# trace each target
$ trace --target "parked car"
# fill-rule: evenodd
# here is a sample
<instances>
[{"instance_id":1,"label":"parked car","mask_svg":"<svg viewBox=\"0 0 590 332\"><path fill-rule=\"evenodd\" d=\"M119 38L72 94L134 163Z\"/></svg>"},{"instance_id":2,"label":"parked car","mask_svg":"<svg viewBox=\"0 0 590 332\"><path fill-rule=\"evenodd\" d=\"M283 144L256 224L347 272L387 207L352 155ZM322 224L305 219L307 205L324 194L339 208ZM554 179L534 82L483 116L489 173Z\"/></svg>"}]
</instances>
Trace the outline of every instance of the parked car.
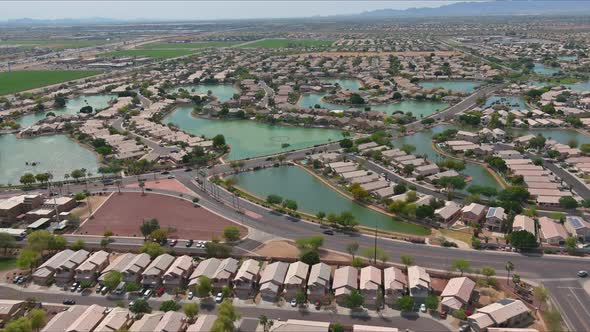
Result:
<instances>
[{"instance_id":1,"label":"parked car","mask_svg":"<svg viewBox=\"0 0 590 332\"><path fill-rule=\"evenodd\" d=\"M192 246L194 242L193 240L188 240L186 244L185 245L187 248Z\"/></svg>"},{"instance_id":2,"label":"parked car","mask_svg":"<svg viewBox=\"0 0 590 332\"><path fill-rule=\"evenodd\" d=\"M446 319L447 317L447 311L445 310L441 310L439 316L442 319Z\"/></svg>"},{"instance_id":3,"label":"parked car","mask_svg":"<svg viewBox=\"0 0 590 332\"><path fill-rule=\"evenodd\" d=\"M191 291L189 291L188 296L188 300L192 300L194 297L194 293Z\"/></svg>"},{"instance_id":4,"label":"parked car","mask_svg":"<svg viewBox=\"0 0 590 332\"><path fill-rule=\"evenodd\" d=\"M151 289L147 289L143 294L144 298L147 299L152 295L153 291Z\"/></svg>"},{"instance_id":5,"label":"parked car","mask_svg":"<svg viewBox=\"0 0 590 332\"><path fill-rule=\"evenodd\" d=\"M223 295L220 291L219 294L218 292L215 298L215 300L217 303L221 303L223 299Z\"/></svg>"},{"instance_id":6,"label":"parked car","mask_svg":"<svg viewBox=\"0 0 590 332\"><path fill-rule=\"evenodd\" d=\"M106 294L108 293L109 289L107 286L103 286L101 289L101 294L105 295Z\"/></svg>"},{"instance_id":7,"label":"parked car","mask_svg":"<svg viewBox=\"0 0 590 332\"><path fill-rule=\"evenodd\" d=\"M63 299L63 304L66 305L75 305L76 303L76 301L72 299L65 299L64 301Z\"/></svg>"},{"instance_id":8,"label":"parked car","mask_svg":"<svg viewBox=\"0 0 590 332\"><path fill-rule=\"evenodd\" d=\"M290 303L292 307L296 307L297 305L297 301L294 297L290 302Z\"/></svg>"},{"instance_id":9,"label":"parked car","mask_svg":"<svg viewBox=\"0 0 590 332\"><path fill-rule=\"evenodd\" d=\"M95 291L96 293L100 293L101 290L103 286L102 286L99 284L97 284Z\"/></svg>"},{"instance_id":10,"label":"parked car","mask_svg":"<svg viewBox=\"0 0 590 332\"><path fill-rule=\"evenodd\" d=\"M164 171L160 173L163 175L167 175L171 173L168 171Z\"/></svg>"},{"instance_id":11,"label":"parked car","mask_svg":"<svg viewBox=\"0 0 590 332\"><path fill-rule=\"evenodd\" d=\"M75 292L80 283L78 282L74 282L70 288L71 293L72 292Z\"/></svg>"},{"instance_id":12,"label":"parked car","mask_svg":"<svg viewBox=\"0 0 590 332\"><path fill-rule=\"evenodd\" d=\"M577 276L583 278L587 277L588 276L588 272L583 270L579 271L578 270Z\"/></svg>"},{"instance_id":13,"label":"parked car","mask_svg":"<svg viewBox=\"0 0 590 332\"><path fill-rule=\"evenodd\" d=\"M172 247L176 246L177 242L177 241L176 239L172 239L171 241L170 239L170 247Z\"/></svg>"},{"instance_id":14,"label":"parked car","mask_svg":"<svg viewBox=\"0 0 590 332\"><path fill-rule=\"evenodd\" d=\"M421 312L425 313L426 311L426 307L424 303L420 305L420 312Z\"/></svg>"},{"instance_id":15,"label":"parked car","mask_svg":"<svg viewBox=\"0 0 590 332\"><path fill-rule=\"evenodd\" d=\"M162 296L165 290L164 287L160 287L156 292L156 296Z\"/></svg>"},{"instance_id":16,"label":"parked car","mask_svg":"<svg viewBox=\"0 0 590 332\"><path fill-rule=\"evenodd\" d=\"M322 234L330 235L334 235L334 231L332 230L326 230L322 232L324 233Z\"/></svg>"},{"instance_id":17,"label":"parked car","mask_svg":"<svg viewBox=\"0 0 590 332\"><path fill-rule=\"evenodd\" d=\"M320 310L321 308L321 303L319 300L315 302L315 308L316 310Z\"/></svg>"}]
</instances>

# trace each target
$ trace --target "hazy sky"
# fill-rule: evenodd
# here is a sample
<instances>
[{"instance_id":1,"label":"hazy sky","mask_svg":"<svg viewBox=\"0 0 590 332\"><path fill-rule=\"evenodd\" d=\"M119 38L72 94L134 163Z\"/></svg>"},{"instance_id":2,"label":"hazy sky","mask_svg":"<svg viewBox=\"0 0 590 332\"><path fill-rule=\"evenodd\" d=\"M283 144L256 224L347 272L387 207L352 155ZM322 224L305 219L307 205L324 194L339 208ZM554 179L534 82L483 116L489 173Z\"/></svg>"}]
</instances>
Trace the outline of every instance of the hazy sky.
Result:
<instances>
[{"instance_id":1,"label":"hazy sky","mask_svg":"<svg viewBox=\"0 0 590 332\"><path fill-rule=\"evenodd\" d=\"M288 17L303 17L323 15L351 14L370 10L390 8L397 9L405 9L413 7L435 7L464 0L449 1L445 0L417 0L413 1L395 0L386 1L354 0L344 1L340 0L324 1L302 0L288 1L277 0L257 1L174 1L170 0L150 1L83 1L23 1L0 1L0 20L23 18L47 19L100 17L122 19L134 19L138 18L157 19L181 19L186 20L251 18Z\"/></svg>"}]
</instances>

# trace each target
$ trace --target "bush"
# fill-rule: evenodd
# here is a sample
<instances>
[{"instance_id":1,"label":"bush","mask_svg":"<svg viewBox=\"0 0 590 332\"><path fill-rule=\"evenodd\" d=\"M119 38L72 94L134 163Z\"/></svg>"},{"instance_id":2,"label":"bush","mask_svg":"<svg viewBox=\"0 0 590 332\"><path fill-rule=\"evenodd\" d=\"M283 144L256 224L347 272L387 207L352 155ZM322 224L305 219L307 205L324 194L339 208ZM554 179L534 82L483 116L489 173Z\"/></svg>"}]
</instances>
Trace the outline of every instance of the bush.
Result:
<instances>
[{"instance_id":1,"label":"bush","mask_svg":"<svg viewBox=\"0 0 590 332\"><path fill-rule=\"evenodd\" d=\"M181 307L179 304L172 300L168 300L163 302L160 307L160 311L166 312L171 311L176 311L180 309Z\"/></svg>"}]
</instances>

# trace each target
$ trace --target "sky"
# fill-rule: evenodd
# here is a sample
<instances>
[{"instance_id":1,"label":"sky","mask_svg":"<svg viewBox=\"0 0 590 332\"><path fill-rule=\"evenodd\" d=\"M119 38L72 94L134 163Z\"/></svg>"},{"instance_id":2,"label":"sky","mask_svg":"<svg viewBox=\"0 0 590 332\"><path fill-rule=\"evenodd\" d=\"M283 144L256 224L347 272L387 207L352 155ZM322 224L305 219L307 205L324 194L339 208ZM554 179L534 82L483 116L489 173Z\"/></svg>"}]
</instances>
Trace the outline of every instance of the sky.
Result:
<instances>
[{"instance_id":1,"label":"sky","mask_svg":"<svg viewBox=\"0 0 590 332\"><path fill-rule=\"evenodd\" d=\"M337 0L323 1L305 0L285 1L281 0L251 1L244 0L230 1L208 1L204 0L180 1L167 0L145 1L140 0L132 1L53 1L49 0L41 1L12 1L0 0L0 20L5 20L25 18L42 19L53 19L72 18L76 19L98 17L118 19L150 19L173 20L198 20L303 17L351 14L380 9L404 9L416 7L436 7L465 0L448 1L444 0L416 0L412 1L400 0L379 1L365 0Z\"/></svg>"}]
</instances>

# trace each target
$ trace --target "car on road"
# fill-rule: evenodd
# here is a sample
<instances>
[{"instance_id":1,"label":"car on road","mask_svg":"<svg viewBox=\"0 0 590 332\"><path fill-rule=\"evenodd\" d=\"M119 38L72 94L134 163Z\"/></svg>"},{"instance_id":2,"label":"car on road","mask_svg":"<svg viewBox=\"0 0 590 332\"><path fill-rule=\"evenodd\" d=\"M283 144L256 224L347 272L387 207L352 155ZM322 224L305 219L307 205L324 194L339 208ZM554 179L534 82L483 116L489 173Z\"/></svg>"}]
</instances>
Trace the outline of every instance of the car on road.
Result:
<instances>
[{"instance_id":1,"label":"car on road","mask_svg":"<svg viewBox=\"0 0 590 332\"><path fill-rule=\"evenodd\" d=\"M66 299L61 302L65 305L75 305L76 303L76 301L72 299Z\"/></svg>"},{"instance_id":2,"label":"car on road","mask_svg":"<svg viewBox=\"0 0 590 332\"><path fill-rule=\"evenodd\" d=\"M296 307L297 305L297 300L294 298L290 301L291 307Z\"/></svg>"},{"instance_id":3,"label":"car on road","mask_svg":"<svg viewBox=\"0 0 590 332\"><path fill-rule=\"evenodd\" d=\"M325 230L324 229L323 234L330 235L334 235L334 231L332 230Z\"/></svg>"},{"instance_id":4,"label":"car on road","mask_svg":"<svg viewBox=\"0 0 590 332\"><path fill-rule=\"evenodd\" d=\"M187 168L186 167L185 172L189 172L192 171L192 168Z\"/></svg>"},{"instance_id":5,"label":"car on road","mask_svg":"<svg viewBox=\"0 0 590 332\"><path fill-rule=\"evenodd\" d=\"M218 292L215 298L215 300L217 303L221 303L223 300L223 295L220 291L219 294Z\"/></svg>"},{"instance_id":6,"label":"car on road","mask_svg":"<svg viewBox=\"0 0 590 332\"><path fill-rule=\"evenodd\" d=\"M577 276L583 278L587 277L588 276L588 272L583 270L579 271L578 270Z\"/></svg>"},{"instance_id":7,"label":"car on road","mask_svg":"<svg viewBox=\"0 0 590 332\"><path fill-rule=\"evenodd\" d=\"M168 171L164 171L160 173L163 175L167 175L171 173Z\"/></svg>"},{"instance_id":8,"label":"car on road","mask_svg":"<svg viewBox=\"0 0 590 332\"><path fill-rule=\"evenodd\" d=\"M153 189L151 188L145 188L145 191L153 191Z\"/></svg>"},{"instance_id":9,"label":"car on road","mask_svg":"<svg viewBox=\"0 0 590 332\"><path fill-rule=\"evenodd\" d=\"M166 178L171 179L175 179L175 176L174 175L170 175Z\"/></svg>"},{"instance_id":10,"label":"car on road","mask_svg":"<svg viewBox=\"0 0 590 332\"><path fill-rule=\"evenodd\" d=\"M192 246L194 242L193 240L188 240L185 245L187 248Z\"/></svg>"},{"instance_id":11,"label":"car on road","mask_svg":"<svg viewBox=\"0 0 590 332\"><path fill-rule=\"evenodd\" d=\"M176 245L178 241L176 239L172 239L171 241L170 239L170 247L172 247L176 246Z\"/></svg>"},{"instance_id":12,"label":"car on road","mask_svg":"<svg viewBox=\"0 0 590 332\"><path fill-rule=\"evenodd\" d=\"M425 313L426 311L426 307L424 303L420 305L420 312L421 312Z\"/></svg>"}]
</instances>

